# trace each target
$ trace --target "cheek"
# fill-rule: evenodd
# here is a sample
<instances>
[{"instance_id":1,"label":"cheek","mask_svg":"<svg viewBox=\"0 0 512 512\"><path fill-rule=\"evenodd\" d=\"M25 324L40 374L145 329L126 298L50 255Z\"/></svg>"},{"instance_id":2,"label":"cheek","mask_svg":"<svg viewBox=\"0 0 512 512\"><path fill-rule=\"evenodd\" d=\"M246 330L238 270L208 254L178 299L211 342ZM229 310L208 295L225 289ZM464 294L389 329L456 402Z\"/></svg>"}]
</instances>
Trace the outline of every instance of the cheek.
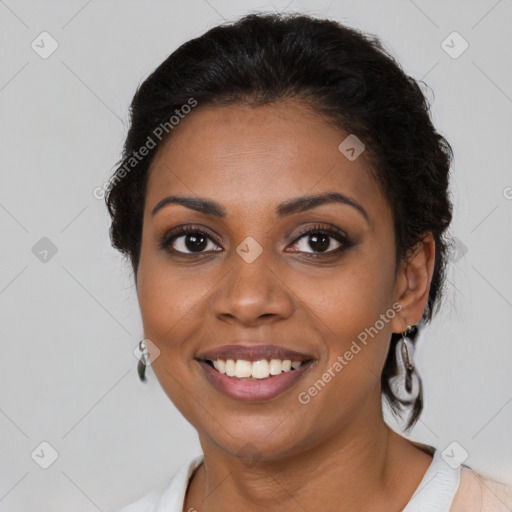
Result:
<instances>
[{"instance_id":1,"label":"cheek","mask_svg":"<svg viewBox=\"0 0 512 512\"><path fill-rule=\"evenodd\" d=\"M190 334L197 327L202 305L201 298L205 292L200 286L206 286L202 280L184 279L178 269L169 269L168 265L159 264L156 257L151 263L148 257L139 271L138 280L138 297L145 336L158 346L160 353L152 363L152 369L163 390L187 420L197 425L197 411L193 404L201 401L191 381L193 377L193 347L189 340Z\"/></svg>"},{"instance_id":2,"label":"cheek","mask_svg":"<svg viewBox=\"0 0 512 512\"><path fill-rule=\"evenodd\" d=\"M150 329L161 336L168 331L183 317L197 305L198 293L189 280L188 284L177 279L175 273L171 274L168 269L160 269L156 266L145 272L138 289L138 298L144 326Z\"/></svg>"},{"instance_id":3,"label":"cheek","mask_svg":"<svg viewBox=\"0 0 512 512\"><path fill-rule=\"evenodd\" d=\"M344 264L328 271L324 275L316 274L314 279L304 275L299 283L295 277L297 284L296 290L301 290L300 295L305 304L317 314L331 332L329 339L338 336L341 341L356 337L362 330L374 324L376 320L392 306L393 281L391 277L393 267L381 259L367 256L362 252L355 255Z\"/></svg>"},{"instance_id":4,"label":"cheek","mask_svg":"<svg viewBox=\"0 0 512 512\"><path fill-rule=\"evenodd\" d=\"M143 240L137 280L137 294L145 333L148 338L152 336L157 340L165 344L164 350L173 348L172 339L181 339L175 335L182 327L183 320L194 315L201 306L201 299L209 285L201 278L190 279L191 271L177 265L171 265L164 251L151 247L149 229L147 235L143 236Z\"/></svg>"},{"instance_id":5,"label":"cheek","mask_svg":"<svg viewBox=\"0 0 512 512\"><path fill-rule=\"evenodd\" d=\"M376 250L365 250L348 260L346 264L339 267L314 282L304 279L300 286L303 291L301 295L305 305L315 314L310 317L315 322L320 336L326 343L327 354L320 371L325 372L325 380L334 383L328 385L331 391L325 394L323 400L329 400L339 393L342 397L350 388L352 398L358 399L378 382L385 359L391 330L391 321L397 312L393 307L393 254L380 253ZM380 254L376 258L373 254Z\"/></svg>"}]
</instances>

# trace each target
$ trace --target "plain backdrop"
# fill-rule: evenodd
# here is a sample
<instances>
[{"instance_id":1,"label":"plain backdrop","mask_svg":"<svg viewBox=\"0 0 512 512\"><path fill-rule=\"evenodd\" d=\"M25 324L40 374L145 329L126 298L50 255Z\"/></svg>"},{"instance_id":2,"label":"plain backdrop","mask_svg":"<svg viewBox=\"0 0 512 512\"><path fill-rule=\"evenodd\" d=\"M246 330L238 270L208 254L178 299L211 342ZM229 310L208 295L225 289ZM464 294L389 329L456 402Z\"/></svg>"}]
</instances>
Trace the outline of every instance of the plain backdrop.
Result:
<instances>
[{"instance_id":1,"label":"plain backdrop","mask_svg":"<svg viewBox=\"0 0 512 512\"><path fill-rule=\"evenodd\" d=\"M128 107L137 85L178 46L219 23L259 9L298 11L329 17L380 36L410 75L429 84L434 124L455 148L452 182L454 219L450 232L457 246L451 257L443 311L420 337L415 359L423 379L426 407L410 437L443 450L454 440L469 453L466 464L501 478L512 479L512 343L510 322L512 318L512 176L511 172L512 74L510 63L512 4L511 0L451 1L280 1L188 0L176 1L78 0L56 1L0 0L0 139L1 143L0 242L0 512L112 511L167 481L180 466L201 452L195 430L184 420L160 388L151 370L148 384L139 382L133 350L143 336L137 301L129 267L110 245L108 236L109 218L103 201L95 198L92 191L106 181L118 159L127 129Z\"/></svg>"}]
</instances>

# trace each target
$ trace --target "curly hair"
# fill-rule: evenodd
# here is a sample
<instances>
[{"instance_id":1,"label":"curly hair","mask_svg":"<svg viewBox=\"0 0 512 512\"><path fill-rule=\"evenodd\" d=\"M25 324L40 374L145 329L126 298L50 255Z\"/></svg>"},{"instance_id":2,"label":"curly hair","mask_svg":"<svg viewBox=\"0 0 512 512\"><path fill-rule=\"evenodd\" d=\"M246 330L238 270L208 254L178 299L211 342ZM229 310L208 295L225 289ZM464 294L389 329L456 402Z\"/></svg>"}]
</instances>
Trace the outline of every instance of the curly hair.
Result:
<instances>
[{"instance_id":1,"label":"curly hair","mask_svg":"<svg viewBox=\"0 0 512 512\"><path fill-rule=\"evenodd\" d=\"M130 106L130 123L121 158L106 188L105 201L112 220L110 235L112 245L130 259L136 281L141 245L144 203L150 164L162 143L173 134L169 119L174 113L185 112L184 105L191 105L191 98L200 106L242 103L256 106L289 98L296 98L315 109L317 113L341 129L356 135L366 146L365 156L371 163L371 171L392 208L395 235L396 263L404 262L415 246L427 232L432 233L435 243L435 263L427 302L420 324L431 320L433 312L438 310L443 286L449 242L443 236L452 219L452 206L448 196L449 174L453 153L451 146L435 129L430 118L430 106L417 81L406 74L398 63L377 37L328 19L321 19L302 14L251 13L235 21L216 26L200 36L184 43L160 64L138 87ZM412 409L406 431L417 422L423 408L421 380L418 397L409 402L394 395L389 383L390 378L399 374L394 348L402 335L393 332L381 379L382 394L396 416L401 416L405 407ZM420 328L419 323L409 336L414 344ZM146 146L143 158L137 151ZM134 170L127 172L128 162Z\"/></svg>"}]
</instances>

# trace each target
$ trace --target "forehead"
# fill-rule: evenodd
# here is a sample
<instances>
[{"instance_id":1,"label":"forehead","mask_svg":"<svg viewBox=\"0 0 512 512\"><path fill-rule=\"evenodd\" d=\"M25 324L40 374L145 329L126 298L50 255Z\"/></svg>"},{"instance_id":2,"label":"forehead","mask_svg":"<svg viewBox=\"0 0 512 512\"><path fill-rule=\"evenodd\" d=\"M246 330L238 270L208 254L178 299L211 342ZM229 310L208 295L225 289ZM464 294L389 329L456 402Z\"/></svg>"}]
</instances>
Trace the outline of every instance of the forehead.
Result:
<instances>
[{"instance_id":1,"label":"forehead","mask_svg":"<svg viewBox=\"0 0 512 512\"><path fill-rule=\"evenodd\" d=\"M335 190L353 197L368 210L386 208L386 203L363 155L351 162L338 148L349 134L319 115L310 107L295 101L288 100L255 107L238 104L216 107L198 107L181 121L158 151L151 165L146 197L146 211L150 211L159 200L170 194L210 197L223 204L228 212L249 211L271 204L277 204L292 196L316 194Z\"/></svg>"}]
</instances>

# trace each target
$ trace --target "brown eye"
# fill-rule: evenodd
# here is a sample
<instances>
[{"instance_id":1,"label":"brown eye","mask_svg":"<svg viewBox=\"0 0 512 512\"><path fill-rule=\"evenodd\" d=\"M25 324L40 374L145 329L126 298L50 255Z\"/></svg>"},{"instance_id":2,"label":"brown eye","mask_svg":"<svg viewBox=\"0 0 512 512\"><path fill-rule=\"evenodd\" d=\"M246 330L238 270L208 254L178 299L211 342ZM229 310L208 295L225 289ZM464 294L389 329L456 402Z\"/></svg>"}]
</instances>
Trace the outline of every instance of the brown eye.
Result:
<instances>
[{"instance_id":1,"label":"brown eye","mask_svg":"<svg viewBox=\"0 0 512 512\"><path fill-rule=\"evenodd\" d=\"M217 246L213 242L212 237L203 231L192 226L184 226L177 230L173 230L165 235L159 243L159 248L168 250L173 253L184 254L199 254L213 250L212 246Z\"/></svg>"},{"instance_id":2,"label":"brown eye","mask_svg":"<svg viewBox=\"0 0 512 512\"><path fill-rule=\"evenodd\" d=\"M294 245L298 245L301 252L307 252L306 250L309 246L313 251L322 252L332 252L327 249L332 245L332 241L333 237L323 233L319 233L315 232L310 234L304 235L299 240L307 239L307 243L302 243L302 250L299 242ZM342 244L338 241L335 241L338 243L338 247ZM336 246L334 249L331 248L332 251L338 248Z\"/></svg>"},{"instance_id":3,"label":"brown eye","mask_svg":"<svg viewBox=\"0 0 512 512\"><path fill-rule=\"evenodd\" d=\"M191 252L200 252L206 249L208 245L208 238L200 233L190 233L180 237L175 238L174 243L174 249L180 252L186 252L183 248ZM183 238L183 241L179 241Z\"/></svg>"},{"instance_id":4,"label":"brown eye","mask_svg":"<svg viewBox=\"0 0 512 512\"><path fill-rule=\"evenodd\" d=\"M314 226L300 233L300 235L295 241L292 247L297 247L298 251L314 257L331 256L340 253L344 250L352 246L353 244L345 233L331 228L327 228L320 226Z\"/></svg>"}]
</instances>

